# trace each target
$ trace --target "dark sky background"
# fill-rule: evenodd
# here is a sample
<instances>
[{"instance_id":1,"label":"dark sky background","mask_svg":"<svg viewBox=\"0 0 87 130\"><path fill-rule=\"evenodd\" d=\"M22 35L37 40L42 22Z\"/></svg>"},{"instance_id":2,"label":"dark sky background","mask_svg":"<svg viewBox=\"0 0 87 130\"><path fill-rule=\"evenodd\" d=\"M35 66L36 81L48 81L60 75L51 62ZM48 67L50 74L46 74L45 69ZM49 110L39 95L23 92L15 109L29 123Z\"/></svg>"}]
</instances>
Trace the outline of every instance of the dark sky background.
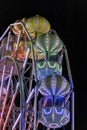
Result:
<instances>
[{"instance_id":1,"label":"dark sky background","mask_svg":"<svg viewBox=\"0 0 87 130\"><path fill-rule=\"evenodd\" d=\"M76 130L87 130L87 93L86 86L87 88L86 81L86 74L87 70L86 66L87 56L86 51L87 53L87 31L86 27L87 21L87 9L86 11L87 6L86 2L83 0L37 0L28 0L28 3L26 0L19 2L21 1L8 1L10 0L5 1L3 0L0 4L0 36L1 36L3 32L4 32L8 25L14 22L18 19L25 17L27 18L35 15L38 14L47 18L50 23L52 28L56 30L62 40L65 44L68 50L72 74L75 88L75 94L76 100L75 107L75 114Z\"/></svg>"}]
</instances>

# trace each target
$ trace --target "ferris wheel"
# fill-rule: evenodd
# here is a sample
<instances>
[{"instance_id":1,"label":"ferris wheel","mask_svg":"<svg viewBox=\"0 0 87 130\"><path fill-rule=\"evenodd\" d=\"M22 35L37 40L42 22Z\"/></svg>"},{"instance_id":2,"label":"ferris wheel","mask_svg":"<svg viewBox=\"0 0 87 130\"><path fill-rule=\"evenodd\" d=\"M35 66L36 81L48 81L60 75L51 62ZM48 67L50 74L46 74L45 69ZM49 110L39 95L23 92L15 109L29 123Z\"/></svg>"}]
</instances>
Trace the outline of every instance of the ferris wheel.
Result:
<instances>
[{"instance_id":1,"label":"ferris wheel","mask_svg":"<svg viewBox=\"0 0 87 130\"><path fill-rule=\"evenodd\" d=\"M0 107L0 130L52 130L61 129L65 130L66 127L70 122L71 130L75 130L74 103L74 87L72 77L69 60L67 50L65 45L60 38L55 30L51 28L51 26L48 20L41 16L37 15L31 17L27 19L25 18L18 20L14 23L9 25L6 30L0 38ZM67 73L63 73L65 68Z\"/></svg>"}]
</instances>

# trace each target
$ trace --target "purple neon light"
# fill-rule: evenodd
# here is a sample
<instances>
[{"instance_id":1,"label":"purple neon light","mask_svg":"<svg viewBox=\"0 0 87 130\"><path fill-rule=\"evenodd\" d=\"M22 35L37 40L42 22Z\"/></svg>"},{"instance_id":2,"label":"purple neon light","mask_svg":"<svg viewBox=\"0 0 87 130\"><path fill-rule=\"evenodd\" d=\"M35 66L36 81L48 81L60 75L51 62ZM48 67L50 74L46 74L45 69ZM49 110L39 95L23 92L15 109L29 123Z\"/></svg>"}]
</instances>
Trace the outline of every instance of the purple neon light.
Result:
<instances>
[{"instance_id":1,"label":"purple neon light","mask_svg":"<svg viewBox=\"0 0 87 130\"><path fill-rule=\"evenodd\" d=\"M57 115L58 113L59 115L63 114L64 110L65 109L61 109L60 113L57 109L58 108L54 108L54 109Z\"/></svg>"},{"instance_id":2,"label":"purple neon light","mask_svg":"<svg viewBox=\"0 0 87 130\"><path fill-rule=\"evenodd\" d=\"M49 111L46 111L46 109L43 109L44 114L48 115L52 113L52 109L51 107Z\"/></svg>"}]
</instances>

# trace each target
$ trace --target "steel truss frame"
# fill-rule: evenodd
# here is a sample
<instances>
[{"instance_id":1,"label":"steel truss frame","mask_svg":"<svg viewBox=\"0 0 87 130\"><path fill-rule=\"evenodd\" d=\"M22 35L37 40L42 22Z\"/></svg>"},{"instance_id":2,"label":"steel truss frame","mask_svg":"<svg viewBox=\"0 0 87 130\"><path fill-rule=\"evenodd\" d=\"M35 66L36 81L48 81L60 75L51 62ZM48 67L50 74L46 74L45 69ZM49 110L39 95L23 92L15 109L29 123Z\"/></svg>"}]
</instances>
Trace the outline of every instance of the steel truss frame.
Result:
<instances>
[{"instance_id":1,"label":"steel truss frame","mask_svg":"<svg viewBox=\"0 0 87 130\"><path fill-rule=\"evenodd\" d=\"M12 57L4 55L6 56L2 57L4 56L1 56L0 64L5 58L8 59L9 59L14 63L18 73L18 81L17 81L15 90L11 98L12 98L9 106L7 114L5 116L6 116L4 126L2 126L3 115L4 115L5 111L5 107L7 107L6 103L8 96L8 94L10 90L10 84L13 72L13 65L11 68L10 76L7 87L7 92L6 96L4 100L4 104L3 106L1 118L0 125L0 130L5 130L8 123L11 117L10 116L12 112L12 108L15 112L14 116L15 114L16 119L14 118L15 119L12 125L12 130L15 130L17 127L19 122L19 129L21 130L25 130L26 128L28 113L29 105L31 101L31 100L34 96L33 113L33 130L37 130L38 122L37 116L37 112L38 94L38 82L36 70L36 61L34 53L33 42L34 44L33 40L29 34L27 30L22 22L18 22L20 23L14 23L9 25L6 30L0 38L0 43L2 40L8 32L8 38L6 46L6 51L8 51L9 41L11 33L11 30L12 26L20 24L26 33L28 39L31 40L31 48L29 49L25 59L24 62L20 63L22 64L22 71L18 71L20 70L20 66L18 65L18 61L15 57L14 60ZM67 68L69 79L71 86L71 91L72 91L69 96L70 97L71 95L71 130L75 130L75 98L74 87L72 77L70 66L67 50L64 44L64 52ZM25 85L23 81L23 78L27 78L24 75L26 70L25 70L27 63L30 52L32 52L32 64L29 65L30 66L32 65L32 73L30 78L29 79L29 88L27 98L25 101L25 92L24 94L25 89ZM20 92L20 111L15 107L14 103L16 96L18 92L19 90ZM0 100L2 96L2 94L3 84L4 80L6 65L4 65L2 75L1 89L0 94ZM21 31L19 35L18 34L17 46L16 50L18 50L18 44L19 46ZM36 85L33 89L32 87L32 83L35 79ZM30 128L31 123L30 122L28 129L28 130L32 130ZM50 130L50 128L47 128L47 130ZM34 76L34 78L33 80L32 76ZM1 50L2 48L2 47L0 48ZM18 113L16 112L17 110L18 112ZM32 118L31 121L32 123ZM8 130L10 130L9 128ZM30 70L30 67L29 68Z\"/></svg>"}]
</instances>

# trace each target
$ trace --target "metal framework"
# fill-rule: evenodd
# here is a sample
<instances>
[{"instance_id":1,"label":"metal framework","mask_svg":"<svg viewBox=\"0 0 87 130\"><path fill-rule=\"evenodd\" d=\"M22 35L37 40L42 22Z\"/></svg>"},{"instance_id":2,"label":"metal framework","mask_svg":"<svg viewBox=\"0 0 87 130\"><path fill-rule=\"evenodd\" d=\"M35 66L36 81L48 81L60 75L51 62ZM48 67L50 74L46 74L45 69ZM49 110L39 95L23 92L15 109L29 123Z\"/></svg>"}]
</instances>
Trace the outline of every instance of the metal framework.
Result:
<instances>
[{"instance_id":1,"label":"metal framework","mask_svg":"<svg viewBox=\"0 0 87 130\"><path fill-rule=\"evenodd\" d=\"M37 58L34 51L34 45L36 41L37 40L33 40L22 22L18 22L20 23L16 23L10 24L4 33L0 38L1 45L0 48L0 107L0 130L33 130L38 130L39 124L41 123L39 115L40 111L39 110L39 103L40 87L41 82L45 83L44 82L44 81L38 79L37 66L38 63ZM75 108L74 103L75 105L75 100L74 87L72 77L69 60L67 50L65 45L63 43L62 47L61 56L64 55L65 57L68 75L69 78L70 90L67 95L65 101L66 99L66 103L71 97L70 106L71 104L70 116L71 114L71 130L75 130L75 116L74 118L75 113L74 108ZM21 40L21 30L19 36L15 36L12 32L12 27L15 25L21 25L26 34L27 40L31 41L31 43L30 48L27 48L27 52L26 55L23 60L21 60L17 58L19 45ZM17 43L16 47L16 51L15 56L12 55L13 47L14 49L13 44L15 38ZM30 53L32 53L32 62L29 61L28 62ZM42 124L43 125L43 129L50 130L51 128L51 127L47 127ZM59 128L53 127L52 128L54 130ZM54 106L52 106L52 109L54 109ZM34 84L33 86L33 82L35 82ZM58 73L57 76L55 77L58 77ZM19 104L16 103L20 102L19 103ZM63 64L62 67L63 69ZM43 99L43 94L42 97Z\"/></svg>"}]
</instances>

